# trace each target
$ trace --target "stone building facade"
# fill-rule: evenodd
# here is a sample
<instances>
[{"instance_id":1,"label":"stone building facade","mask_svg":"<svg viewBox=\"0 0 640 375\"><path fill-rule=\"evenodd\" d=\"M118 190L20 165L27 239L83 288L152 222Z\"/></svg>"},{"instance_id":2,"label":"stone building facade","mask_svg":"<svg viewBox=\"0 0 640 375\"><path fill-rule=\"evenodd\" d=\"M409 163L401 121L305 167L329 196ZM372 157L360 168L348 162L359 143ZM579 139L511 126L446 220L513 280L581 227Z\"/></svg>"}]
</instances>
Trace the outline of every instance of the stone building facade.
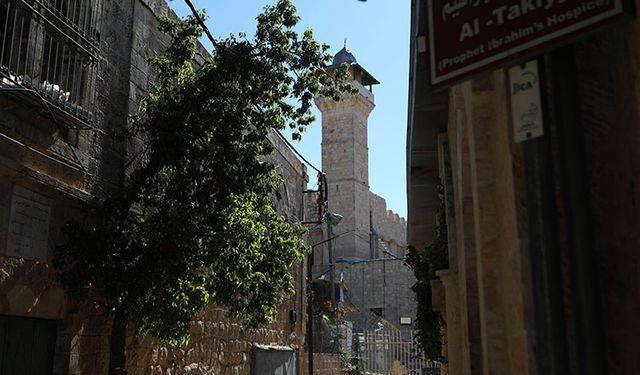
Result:
<instances>
[{"instance_id":1,"label":"stone building facade","mask_svg":"<svg viewBox=\"0 0 640 375\"><path fill-rule=\"evenodd\" d=\"M66 300L50 262L53 250L61 239L61 226L73 217L81 217L90 205L121 185L132 157L140 147L139 141L124 145L112 140L110 133L126 127L128 115L136 111L138 102L148 90L154 75L146 59L162 50L168 39L157 30L159 16L175 16L164 1L137 0L81 1L72 9L70 4L47 2L5 0L0 3L2 39L0 97L0 373L25 373L102 375L108 372L111 322L104 311L95 310L90 304L76 305ZM126 344L128 374L249 374L261 365L255 361L257 344L265 351L272 347L289 352L298 374L305 373L307 356L303 349L306 323L305 270L303 263L293 266L297 293L280 306L276 322L268 326L250 330L227 318L222 307L211 306L198 317L191 330L192 338L188 347L179 349L168 348L149 338L136 339L131 332ZM277 150L271 158L286 182L275 197L278 211L291 220L303 220L302 194L308 179L305 167L274 133L270 138ZM62 73L48 65L48 61L58 61ZM59 13L69 17L63 22L56 17ZM207 54L200 46L199 56ZM11 27L22 24L20 31Z\"/></svg>"},{"instance_id":2,"label":"stone building facade","mask_svg":"<svg viewBox=\"0 0 640 375\"><path fill-rule=\"evenodd\" d=\"M368 135L368 117L375 105L373 93L371 87L379 82L362 67L345 47L335 55L333 65L338 66L344 63L348 64L353 78L352 82L358 90L358 94L336 101L326 98L317 98L316 103L322 114L322 167L326 174L328 210L343 216L339 224L327 231L316 233L314 242L336 236L331 242L336 281L341 283L344 295L339 297L341 305L353 309L345 318L354 323L353 329L356 333L377 328L381 319L396 328L412 328L400 326L400 317L415 318L415 300L410 287L415 281L412 272L404 262L406 251L406 221L387 208L385 199L369 191ZM314 276L327 278L330 265L328 243L323 249L315 251Z\"/></svg>"},{"instance_id":3,"label":"stone building facade","mask_svg":"<svg viewBox=\"0 0 640 375\"><path fill-rule=\"evenodd\" d=\"M409 215L409 244L421 247L434 241L438 208L444 199L448 232L449 268L438 272L439 279L432 281L433 307L444 317L444 354L447 359L446 370L448 374L636 374L640 365L640 325L633 315L640 307L638 269L640 257L637 251L638 191L640 112L639 67L640 21L627 18L558 49L546 51L537 62L545 68L545 135L535 140L515 144L510 117L506 69L496 69L436 93L428 88L428 55L413 42L408 149ZM426 15L427 1L418 1L413 8L412 42L427 34ZM640 2L630 1L637 8Z\"/></svg>"}]
</instances>

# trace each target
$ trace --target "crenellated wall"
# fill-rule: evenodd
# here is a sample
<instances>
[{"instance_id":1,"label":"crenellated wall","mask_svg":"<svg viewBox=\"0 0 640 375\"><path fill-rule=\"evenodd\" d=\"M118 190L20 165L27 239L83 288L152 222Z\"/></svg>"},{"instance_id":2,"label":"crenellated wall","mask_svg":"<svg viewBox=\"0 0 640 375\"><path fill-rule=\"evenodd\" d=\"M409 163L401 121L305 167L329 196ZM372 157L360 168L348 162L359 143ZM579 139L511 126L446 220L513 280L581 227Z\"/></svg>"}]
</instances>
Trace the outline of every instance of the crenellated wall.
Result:
<instances>
[{"instance_id":1,"label":"crenellated wall","mask_svg":"<svg viewBox=\"0 0 640 375\"><path fill-rule=\"evenodd\" d=\"M383 241L387 249L394 255L398 257L402 257L406 255L406 233L407 231L406 220L387 208L385 199L370 191L370 201L371 223L372 231L376 237L376 241ZM383 256L380 247L380 243L375 243L378 248L376 252L379 257Z\"/></svg>"}]
</instances>

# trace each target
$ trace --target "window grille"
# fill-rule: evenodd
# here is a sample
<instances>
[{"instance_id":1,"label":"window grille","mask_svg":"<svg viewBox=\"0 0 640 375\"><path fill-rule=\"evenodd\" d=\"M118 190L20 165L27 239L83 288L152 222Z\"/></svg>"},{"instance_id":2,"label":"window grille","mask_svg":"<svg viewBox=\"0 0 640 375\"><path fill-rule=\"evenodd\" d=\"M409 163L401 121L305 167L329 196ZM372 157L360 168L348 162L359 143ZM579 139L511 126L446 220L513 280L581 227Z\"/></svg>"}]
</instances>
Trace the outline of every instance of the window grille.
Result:
<instances>
[{"instance_id":1,"label":"window grille","mask_svg":"<svg viewBox=\"0 0 640 375\"><path fill-rule=\"evenodd\" d=\"M91 123L93 107L95 100L95 84L96 80L103 0L0 0L0 38L1 42L0 61L0 86L4 92L21 93L29 92L38 99L35 103L46 101L45 105L50 110L52 106L67 118L85 125Z\"/></svg>"}]
</instances>

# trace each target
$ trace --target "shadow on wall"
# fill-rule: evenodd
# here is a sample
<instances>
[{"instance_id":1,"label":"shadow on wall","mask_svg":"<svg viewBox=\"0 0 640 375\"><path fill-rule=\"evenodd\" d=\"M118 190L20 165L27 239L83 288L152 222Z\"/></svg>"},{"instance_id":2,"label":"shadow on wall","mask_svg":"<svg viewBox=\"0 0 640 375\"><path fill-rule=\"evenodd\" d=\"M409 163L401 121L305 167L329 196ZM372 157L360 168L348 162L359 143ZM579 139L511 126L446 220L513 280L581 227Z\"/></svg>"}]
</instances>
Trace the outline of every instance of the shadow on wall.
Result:
<instances>
[{"instance_id":1,"label":"shadow on wall","mask_svg":"<svg viewBox=\"0 0 640 375\"><path fill-rule=\"evenodd\" d=\"M72 312L64 319L58 323L58 336L56 346L56 360L54 364L54 374L107 374L109 363L109 347L111 328L111 320L104 312L87 305L77 311Z\"/></svg>"}]
</instances>

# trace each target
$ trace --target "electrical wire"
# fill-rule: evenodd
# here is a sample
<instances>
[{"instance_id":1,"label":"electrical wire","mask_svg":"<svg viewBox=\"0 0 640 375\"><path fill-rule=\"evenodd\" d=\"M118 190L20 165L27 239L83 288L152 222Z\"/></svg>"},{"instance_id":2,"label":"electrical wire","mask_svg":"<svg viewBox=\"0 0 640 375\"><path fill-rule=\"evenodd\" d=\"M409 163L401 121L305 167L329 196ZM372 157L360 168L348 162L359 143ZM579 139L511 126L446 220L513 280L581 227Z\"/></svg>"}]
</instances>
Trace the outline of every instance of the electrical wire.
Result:
<instances>
[{"instance_id":1,"label":"electrical wire","mask_svg":"<svg viewBox=\"0 0 640 375\"><path fill-rule=\"evenodd\" d=\"M64 166L79 172L84 173L82 169L77 167L72 164L66 162L66 161L55 158L47 154L28 145L13 138L2 132L0 132L0 136L18 145L38 154L39 155Z\"/></svg>"},{"instance_id":2,"label":"electrical wire","mask_svg":"<svg viewBox=\"0 0 640 375\"><path fill-rule=\"evenodd\" d=\"M292 150L297 156L318 173L324 174L324 172L322 171L306 159L286 138L278 129L274 129L276 132L280 137Z\"/></svg>"},{"instance_id":3,"label":"electrical wire","mask_svg":"<svg viewBox=\"0 0 640 375\"><path fill-rule=\"evenodd\" d=\"M65 143L71 152L75 160L75 162L80 168L80 170L65 162L51 157L40 151L7 135L3 133L0 133L6 138L34 152L51 160L81 172L91 179L95 185L102 193L107 194L107 193L97 182L99 181L120 187L120 183L115 183L106 179L102 178L91 173L82 163L74 148L69 143L65 138ZM51 105L38 91L23 87L0 87L0 92L7 92L16 91L27 92L35 95L43 104L49 113L53 122L61 133L64 133L65 127L60 122L51 107Z\"/></svg>"},{"instance_id":4,"label":"electrical wire","mask_svg":"<svg viewBox=\"0 0 640 375\"><path fill-rule=\"evenodd\" d=\"M55 190L65 194L73 197L83 202L92 206L97 206L96 203L84 197L77 193L75 193L70 190L62 188L58 185L53 184L41 178L36 175L28 173L23 170L18 169L5 164L3 164L0 168L6 168L12 170L17 173L36 180L43 184L48 186Z\"/></svg>"}]
</instances>

